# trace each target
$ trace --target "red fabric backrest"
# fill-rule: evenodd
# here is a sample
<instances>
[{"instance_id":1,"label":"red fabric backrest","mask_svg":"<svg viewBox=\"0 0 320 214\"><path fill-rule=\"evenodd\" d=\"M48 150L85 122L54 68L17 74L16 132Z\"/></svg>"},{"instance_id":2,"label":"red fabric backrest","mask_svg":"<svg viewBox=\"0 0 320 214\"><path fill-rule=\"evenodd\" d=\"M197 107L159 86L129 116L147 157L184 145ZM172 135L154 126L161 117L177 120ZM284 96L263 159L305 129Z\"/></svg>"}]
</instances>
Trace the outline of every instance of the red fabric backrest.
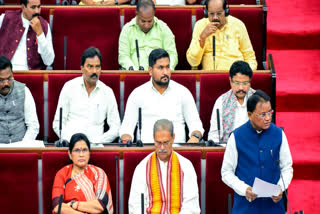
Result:
<instances>
[{"instance_id":1,"label":"red fabric backrest","mask_svg":"<svg viewBox=\"0 0 320 214\"><path fill-rule=\"evenodd\" d=\"M167 24L175 36L175 40L178 56L178 63L175 70L189 70L190 66L187 61L186 57L186 53L191 41L192 35L192 11L189 9L156 9L155 16ZM136 13L136 9L124 9L124 23L128 22L135 17Z\"/></svg>"},{"instance_id":2,"label":"red fabric backrest","mask_svg":"<svg viewBox=\"0 0 320 214\"><path fill-rule=\"evenodd\" d=\"M105 84L112 89L116 99L118 107L119 112L120 110L120 74L101 74L99 78L99 80L103 82Z\"/></svg>"},{"instance_id":3,"label":"red fabric backrest","mask_svg":"<svg viewBox=\"0 0 320 214\"><path fill-rule=\"evenodd\" d=\"M126 107L126 103L129 96L134 89L145 83L150 80L150 76L148 75L126 75L124 79L124 107ZM176 74L171 76L172 80L173 80L180 84L184 86L190 91L196 101L196 77L193 75L178 75Z\"/></svg>"},{"instance_id":4,"label":"red fabric backrest","mask_svg":"<svg viewBox=\"0 0 320 214\"><path fill-rule=\"evenodd\" d=\"M228 194L233 194L233 190L223 183L221 179L221 169L224 153L222 152L207 152L206 157L206 213L223 213L228 214Z\"/></svg>"},{"instance_id":5,"label":"red fabric backrest","mask_svg":"<svg viewBox=\"0 0 320 214\"><path fill-rule=\"evenodd\" d=\"M34 153L0 153L0 189L1 213L15 213L34 214L38 213L38 154Z\"/></svg>"},{"instance_id":6,"label":"red fabric backrest","mask_svg":"<svg viewBox=\"0 0 320 214\"><path fill-rule=\"evenodd\" d=\"M229 78L229 73L225 74L204 74L200 75L200 116L203 126L205 130L204 137L206 140L210 127L210 121L213 108L216 99L231 88ZM271 73L254 73L252 77L251 84L252 89L260 89L267 93L271 98L272 84L272 80Z\"/></svg>"},{"instance_id":7,"label":"red fabric backrest","mask_svg":"<svg viewBox=\"0 0 320 214\"><path fill-rule=\"evenodd\" d=\"M210 122L213 106L217 98L224 93L230 89L229 76L229 74L202 74L204 75L200 75L200 118L202 122L204 130L205 130L204 135L204 139L207 139L209 128L210 130Z\"/></svg>"},{"instance_id":8,"label":"red fabric backrest","mask_svg":"<svg viewBox=\"0 0 320 214\"><path fill-rule=\"evenodd\" d=\"M40 127L39 133L37 139L39 139L43 140L44 134L44 79L42 74L14 74L14 78L18 81L26 84L26 85L30 90L35 102L37 114L38 119Z\"/></svg>"},{"instance_id":9,"label":"red fabric backrest","mask_svg":"<svg viewBox=\"0 0 320 214\"><path fill-rule=\"evenodd\" d=\"M227 0L227 3L230 5L236 5L245 4L252 5L256 5L256 0ZM199 4L204 0L198 0L193 4Z\"/></svg>"},{"instance_id":10,"label":"red fabric backrest","mask_svg":"<svg viewBox=\"0 0 320 214\"><path fill-rule=\"evenodd\" d=\"M41 8L40 16L41 15L49 24L50 22L50 9L48 8ZM2 9L0 6L0 15L6 11L7 10L20 10L21 8L21 6L18 6L14 7L4 7L6 8L2 7ZM18 3L13 3L16 4L20 4L20 0L17 0ZM7 1L9 0L6 0L5 2L7 5Z\"/></svg>"},{"instance_id":11,"label":"red fabric backrest","mask_svg":"<svg viewBox=\"0 0 320 214\"><path fill-rule=\"evenodd\" d=\"M128 213L128 202L129 198L132 179L134 171L136 167L150 152L124 152L123 155L124 172L123 176L124 190L123 198L124 202L123 201L124 207L124 214ZM196 172L199 191L199 200L200 202L201 178L201 152L199 151L179 151L178 153L191 161Z\"/></svg>"},{"instance_id":12,"label":"red fabric backrest","mask_svg":"<svg viewBox=\"0 0 320 214\"><path fill-rule=\"evenodd\" d=\"M84 50L91 46L95 46L101 51L102 57L102 68L106 70L119 70L118 59L118 40L120 33L120 8L56 8L53 13L53 23L52 27L53 37L53 44L55 51L54 69L64 69L64 37L67 37L67 46L66 69L78 70L80 67L80 58Z\"/></svg>"},{"instance_id":13,"label":"red fabric backrest","mask_svg":"<svg viewBox=\"0 0 320 214\"><path fill-rule=\"evenodd\" d=\"M130 192L131 184L134 171L136 167L150 152L124 152L123 155L123 205L124 205L123 209L123 213L126 214L128 213L128 203Z\"/></svg>"},{"instance_id":14,"label":"red fabric backrest","mask_svg":"<svg viewBox=\"0 0 320 214\"><path fill-rule=\"evenodd\" d=\"M42 175L43 197L43 208L44 206L43 214L52 214L52 188L55 176L57 172L67 164L68 158L68 152L42 152ZM115 152L92 152L90 155L90 163L94 165L103 169L107 175L110 183L112 194L114 209L115 211L117 206L116 203L116 184L120 185L119 184L119 161L116 161L115 159L117 156L119 160L119 153ZM118 183L115 181L118 180Z\"/></svg>"},{"instance_id":15,"label":"red fabric backrest","mask_svg":"<svg viewBox=\"0 0 320 214\"><path fill-rule=\"evenodd\" d=\"M264 33L263 24L264 23L263 16L263 9L261 8L230 8L230 15L231 15L241 20L245 25L247 29L253 48L255 52L257 63L258 61L258 70L262 70L263 68L262 64L263 48L265 46L263 43L263 36L264 38L263 31ZM202 19L203 17L203 10L201 9L197 9L196 12L196 20Z\"/></svg>"},{"instance_id":16,"label":"red fabric backrest","mask_svg":"<svg viewBox=\"0 0 320 214\"><path fill-rule=\"evenodd\" d=\"M59 97L62 88L66 82L76 77L81 76L81 74L48 74L48 142L53 142L58 139L58 137L55 133L52 127L52 123L55 115Z\"/></svg>"}]
</instances>

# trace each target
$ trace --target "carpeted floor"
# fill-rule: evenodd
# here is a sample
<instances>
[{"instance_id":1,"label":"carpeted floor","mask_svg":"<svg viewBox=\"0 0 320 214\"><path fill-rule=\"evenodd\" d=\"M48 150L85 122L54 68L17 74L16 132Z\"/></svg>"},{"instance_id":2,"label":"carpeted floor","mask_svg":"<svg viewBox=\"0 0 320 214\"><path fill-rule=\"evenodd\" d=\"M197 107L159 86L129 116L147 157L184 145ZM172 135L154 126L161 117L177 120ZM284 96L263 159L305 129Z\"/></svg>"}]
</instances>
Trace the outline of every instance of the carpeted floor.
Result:
<instances>
[{"instance_id":1,"label":"carpeted floor","mask_svg":"<svg viewBox=\"0 0 320 214\"><path fill-rule=\"evenodd\" d=\"M308 1L300 0L283 1L275 0L266 0L267 8L267 53L272 53L277 77L277 105L276 103L277 116L276 123L284 128L288 139L293 159L294 177L289 188L289 200L293 213L302 210L307 214L320 213L320 111L320 34L320 0L312 0Z\"/></svg>"}]
</instances>

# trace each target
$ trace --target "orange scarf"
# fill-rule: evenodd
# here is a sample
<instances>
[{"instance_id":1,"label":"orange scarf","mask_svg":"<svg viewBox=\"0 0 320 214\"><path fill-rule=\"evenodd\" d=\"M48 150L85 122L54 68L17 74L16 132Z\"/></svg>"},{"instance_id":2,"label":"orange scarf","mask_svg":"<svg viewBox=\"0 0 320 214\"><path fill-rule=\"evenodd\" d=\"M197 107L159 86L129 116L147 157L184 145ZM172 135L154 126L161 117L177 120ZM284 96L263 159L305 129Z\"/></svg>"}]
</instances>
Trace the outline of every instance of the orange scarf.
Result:
<instances>
[{"instance_id":1,"label":"orange scarf","mask_svg":"<svg viewBox=\"0 0 320 214\"><path fill-rule=\"evenodd\" d=\"M165 193L162 182L162 179L159 161L155 153L151 156L147 163L147 183L149 195L149 205L147 209L148 214L164 213L171 214L177 214L180 212L183 196L182 198L183 174L176 152L172 152L172 154L168 162L167 169L167 191L166 189L167 196Z\"/></svg>"}]
</instances>

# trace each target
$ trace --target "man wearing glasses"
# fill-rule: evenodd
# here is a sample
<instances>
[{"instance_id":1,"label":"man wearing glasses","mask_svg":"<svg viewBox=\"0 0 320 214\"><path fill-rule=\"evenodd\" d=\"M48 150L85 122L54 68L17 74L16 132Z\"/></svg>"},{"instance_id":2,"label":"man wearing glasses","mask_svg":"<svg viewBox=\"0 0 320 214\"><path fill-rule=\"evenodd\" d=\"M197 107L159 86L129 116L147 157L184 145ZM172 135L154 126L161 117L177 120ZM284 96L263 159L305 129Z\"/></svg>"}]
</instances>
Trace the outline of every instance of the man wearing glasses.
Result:
<instances>
[{"instance_id":1,"label":"man wearing glasses","mask_svg":"<svg viewBox=\"0 0 320 214\"><path fill-rule=\"evenodd\" d=\"M39 130L39 124L36 112L36 108L34 100L30 91L26 85L14 80L13 75L12 69L12 65L9 59L4 56L0 56L0 143L7 143L5 144L26 140L35 140L38 134Z\"/></svg>"},{"instance_id":2,"label":"man wearing glasses","mask_svg":"<svg viewBox=\"0 0 320 214\"><path fill-rule=\"evenodd\" d=\"M155 145L155 151L150 154L139 163L135 170L132 181L129 199L129 213L132 214L141 213L141 194L144 193L144 209L143 213L161 213L200 214L198 187L196 174L192 163L187 159L175 152L174 152L172 147L175 137L173 123L166 119L157 120L153 127L153 134Z\"/></svg>"},{"instance_id":3,"label":"man wearing glasses","mask_svg":"<svg viewBox=\"0 0 320 214\"><path fill-rule=\"evenodd\" d=\"M270 97L260 90L258 90L247 100L247 108L249 121L235 130L234 130L229 139L224 156L221 172L223 182L225 183L235 191L234 198L234 203L232 213L242 214L255 213L277 213L285 214L284 205L282 198L282 193L289 185L293 176L292 159L287 139L283 130L272 123L272 117L273 111L271 108ZM279 185L281 189L279 194L268 198L258 198L256 194L252 192L253 183L256 177L273 184Z\"/></svg>"},{"instance_id":4,"label":"man wearing glasses","mask_svg":"<svg viewBox=\"0 0 320 214\"><path fill-rule=\"evenodd\" d=\"M242 21L230 15L229 14L229 8L226 0L208 0L204 2L206 8L204 11L204 18L196 22L194 27L192 39L187 54L187 60L192 67L196 67L201 64L203 70L229 70L234 61L241 60L248 62L252 70L257 70L257 63L255 55L246 27ZM213 62L213 35L215 38L215 59Z\"/></svg>"},{"instance_id":5,"label":"man wearing glasses","mask_svg":"<svg viewBox=\"0 0 320 214\"><path fill-rule=\"evenodd\" d=\"M81 77L77 77L65 83L60 93L58 104L53 123L53 128L56 134L59 136L59 124L60 106L63 110L62 123L62 133L61 139L69 141L74 133L83 133L87 136L91 143L95 146L102 143L109 143L118 137L118 131L120 127L120 119L116 100L112 89L99 80L101 69L102 57L100 51L94 47L90 47L82 53L81 60L81 70L83 74ZM109 127L108 131L104 133L104 123L106 119Z\"/></svg>"},{"instance_id":6,"label":"man wearing glasses","mask_svg":"<svg viewBox=\"0 0 320 214\"><path fill-rule=\"evenodd\" d=\"M255 92L250 86L251 77L253 73L248 63L243 61L235 61L232 65L229 71L229 77L231 88L230 90L220 96L216 101L212 112L211 119L210 124L211 122L210 130L208 136L208 140L212 140L215 142L227 142L230 134L232 131L248 121L248 116L246 107L247 99ZM217 118L217 109L219 109L220 115L220 136L218 132Z\"/></svg>"}]
</instances>

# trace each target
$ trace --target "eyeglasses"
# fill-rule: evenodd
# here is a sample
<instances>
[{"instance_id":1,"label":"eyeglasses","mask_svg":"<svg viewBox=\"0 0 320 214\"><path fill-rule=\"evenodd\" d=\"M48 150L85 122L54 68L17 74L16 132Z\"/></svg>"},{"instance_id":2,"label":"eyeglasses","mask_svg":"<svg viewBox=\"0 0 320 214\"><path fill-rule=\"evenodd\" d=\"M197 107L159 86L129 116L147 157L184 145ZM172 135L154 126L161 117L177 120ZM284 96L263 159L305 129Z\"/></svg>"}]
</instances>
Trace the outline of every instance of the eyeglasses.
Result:
<instances>
[{"instance_id":1,"label":"eyeglasses","mask_svg":"<svg viewBox=\"0 0 320 214\"><path fill-rule=\"evenodd\" d=\"M85 154L90 150L87 148L83 148L85 149L80 150L82 149L76 149L71 151L79 155L82 151L83 154Z\"/></svg>"},{"instance_id":2,"label":"eyeglasses","mask_svg":"<svg viewBox=\"0 0 320 214\"><path fill-rule=\"evenodd\" d=\"M0 85L4 84L5 80L6 81L9 83L10 83L15 79L12 77L7 78L9 79L0 79Z\"/></svg>"},{"instance_id":3,"label":"eyeglasses","mask_svg":"<svg viewBox=\"0 0 320 214\"><path fill-rule=\"evenodd\" d=\"M155 145L160 147L163 146L168 146L170 142L165 142L161 143L159 142L155 142Z\"/></svg>"},{"instance_id":4,"label":"eyeglasses","mask_svg":"<svg viewBox=\"0 0 320 214\"><path fill-rule=\"evenodd\" d=\"M232 85L233 84L237 86L241 85L246 86L250 84L250 82L249 81L245 82L242 82L232 81Z\"/></svg>"},{"instance_id":5,"label":"eyeglasses","mask_svg":"<svg viewBox=\"0 0 320 214\"><path fill-rule=\"evenodd\" d=\"M259 114L255 113L257 115L262 119L263 119L267 116L271 116L270 117L273 115L274 111L275 110L271 110L268 112L264 112Z\"/></svg>"}]
</instances>

